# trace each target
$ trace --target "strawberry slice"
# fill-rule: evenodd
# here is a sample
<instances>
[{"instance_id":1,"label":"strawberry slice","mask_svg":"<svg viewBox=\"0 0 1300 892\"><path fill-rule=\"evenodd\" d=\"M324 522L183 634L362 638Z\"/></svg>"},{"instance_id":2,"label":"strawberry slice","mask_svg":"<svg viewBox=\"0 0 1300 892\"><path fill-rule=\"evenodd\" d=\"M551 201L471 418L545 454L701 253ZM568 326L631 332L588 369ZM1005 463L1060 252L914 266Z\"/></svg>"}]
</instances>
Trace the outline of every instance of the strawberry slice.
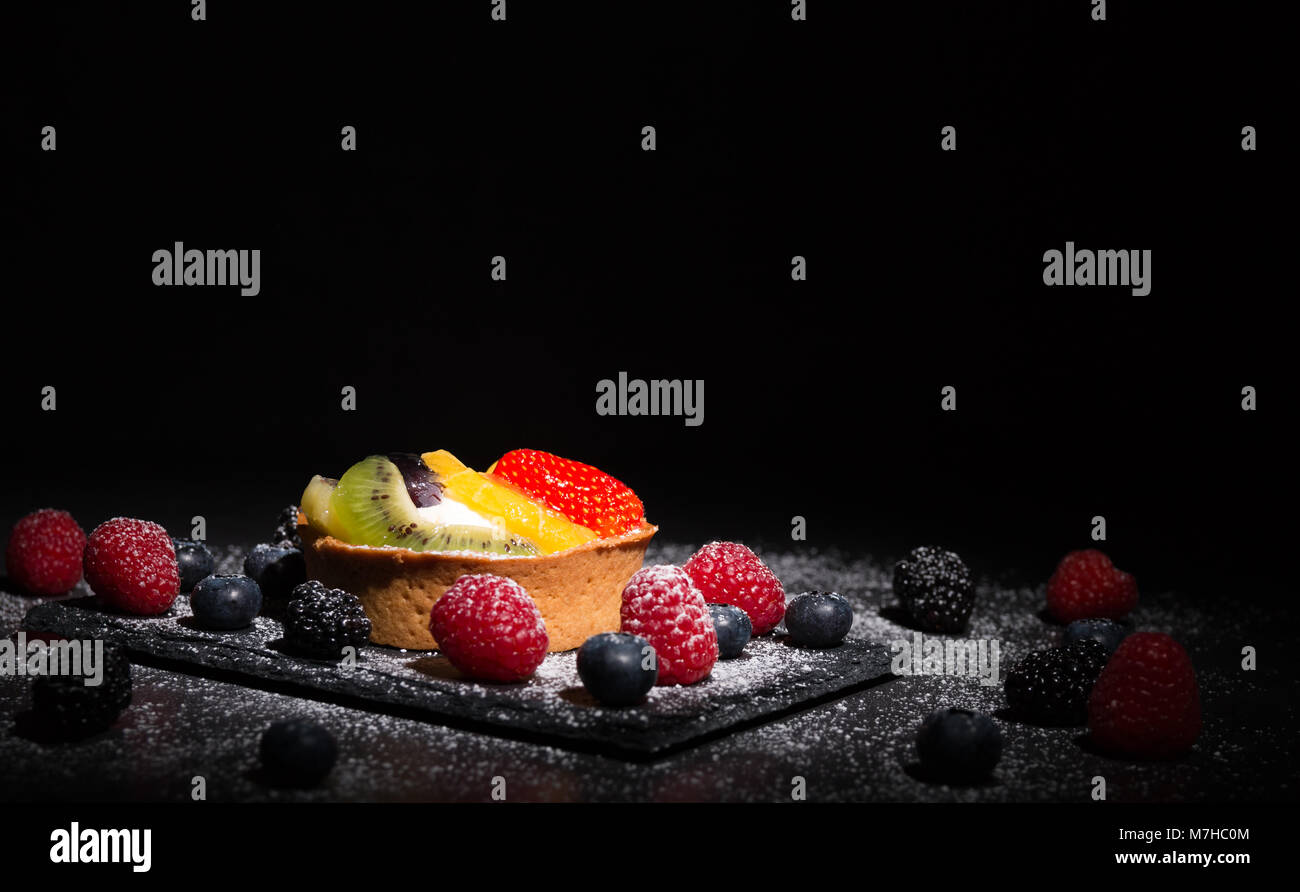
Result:
<instances>
[{"instance_id":1,"label":"strawberry slice","mask_svg":"<svg viewBox=\"0 0 1300 892\"><path fill-rule=\"evenodd\" d=\"M644 522L644 506L634 491L615 478L592 466L534 449L519 449L508 452L489 469L490 473L559 512L573 522L596 531L602 538L620 535L640 527Z\"/></svg>"}]
</instances>

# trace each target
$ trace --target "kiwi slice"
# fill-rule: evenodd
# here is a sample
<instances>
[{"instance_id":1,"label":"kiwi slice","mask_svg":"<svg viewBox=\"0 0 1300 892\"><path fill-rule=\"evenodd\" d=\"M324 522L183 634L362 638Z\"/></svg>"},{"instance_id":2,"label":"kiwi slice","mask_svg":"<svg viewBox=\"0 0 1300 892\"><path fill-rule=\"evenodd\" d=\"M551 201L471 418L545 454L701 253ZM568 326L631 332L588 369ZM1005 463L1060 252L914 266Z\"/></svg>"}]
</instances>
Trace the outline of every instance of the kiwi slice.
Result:
<instances>
[{"instance_id":1,"label":"kiwi slice","mask_svg":"<svg viewBox=\"0 0 1300 892\"><path fill-rule=\"evenodd\" d=\"M395 464L384 456L372 455L349 468L340 479L331 498L330 516L344 534L343 540L355 545L393 546L422 550L435 526L423 520L408 493L403 477Z\"/></svg>"},{"instance_id":2,"label":"kiwi slice","mask_svg":"<svg viewBox=\"0 0 1300 892\"><path fill-rule=\"evenodd\" d=\"M309 524L321 532L340 539L345 532L335 523L330 511L332 497L338 481L317 475L311 479L300 500L300 507Z\"/></svg>"},{"instance_id":3,"label":"kiwi slice","mask_svg":"<svg viewBox=\"0 0 1300 892\"><path fill-rule=\"evenodd\" d=\"M539 551L533 544L524 538L500 531L493 527L487 527L458 524L449 524L436 527L434 536L426 547L426 550L456 551L460 550L493 553L507 555L536 555Z\"/></svg>"},{"instance_id":4,"label":"kiwi slice","mask_svg":"<svg viewBox=\"0 0 1300 892\"><path fill-rule=\"evenodd\" d=\"M502 554L537 554L537 549L526 540L489 527L432 523L421 517L408 491L407 484L397 465L384 455L372 455L351 467L333 488L328 514L330 526L342 534L335 537L356 545L391 546L420 551L468 550Z\"/></svg>"}]
</instances>

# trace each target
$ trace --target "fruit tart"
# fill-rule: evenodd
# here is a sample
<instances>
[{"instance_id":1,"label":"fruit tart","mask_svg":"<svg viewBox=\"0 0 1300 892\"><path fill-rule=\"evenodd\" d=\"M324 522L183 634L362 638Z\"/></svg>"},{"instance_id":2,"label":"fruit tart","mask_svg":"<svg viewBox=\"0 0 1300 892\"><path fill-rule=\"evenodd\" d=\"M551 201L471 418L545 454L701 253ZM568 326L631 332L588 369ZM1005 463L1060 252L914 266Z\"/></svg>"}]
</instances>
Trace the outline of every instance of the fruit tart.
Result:
<instances>
[{"instance_id":1,"label":"fruit tart","mask_svg":"<svg viewBox=\"0 0 1300 892\"><path fill-rule=\"evenodd\" d=\"M372 624L371 642L410 649L437 649L429 625L433 604L460 576L485 573L508 577L519 583L537 604L547 628L550 652L574 649L593 634L619 630L622 589L642 564L648 543L658 528L645 522L643 504L630 488L594 467L533 449L509 451L483 473L469 468L445 450L416 454L371 455L351 467L338 480L314 476L303 494L298 521L308 577L358 596Z\"/></svg>"}]
</instances>

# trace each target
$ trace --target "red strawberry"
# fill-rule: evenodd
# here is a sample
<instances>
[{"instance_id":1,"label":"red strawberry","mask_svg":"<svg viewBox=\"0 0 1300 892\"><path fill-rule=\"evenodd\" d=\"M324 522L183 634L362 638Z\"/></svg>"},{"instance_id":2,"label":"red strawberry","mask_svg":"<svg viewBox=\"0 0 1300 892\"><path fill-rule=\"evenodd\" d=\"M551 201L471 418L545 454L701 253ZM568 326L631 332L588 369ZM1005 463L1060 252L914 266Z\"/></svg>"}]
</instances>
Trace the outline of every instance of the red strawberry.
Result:
<instances>
[{"instance_id":1,"label":"red strawberry","mask_svg":"<svg viewBox=\"0 0 1300 892\"><path fill-rule=\"evenodd\" d=\"M86 540L84 532L69 513L53 509L44 509L23 517L14 525L6 550L6 566L8 574L17 585L29 593L40 595L59 595L70 591L82 578L82 557Z\"/></svg>"},{"instance_id":2,"label":"red strawberry","mask_svg":"<svg viewBox=\"0 0 1300 892\"><path fill-rule=\"evenodd\" d=\"M488 574L462 576L436 601L431 611L430 630L441 652L465 675L472 678L504 682L522 681L532 674L545 658L549 643L546 627L538 607L520 584L509 578Z\"/></svg>"},{"instance_id":3,"label":"red strawberry","mask_svg":"<svg viewBox=\"0 0 1300 892\"><path fill-rule=\"evenodd\" d=\"M156 523L136 519L116 518L95 527L87 541L83 560L85 579L92 589L106 604L134 614L153 615L165 613L179 594L179 569L172 539L164 528Z\"/></svg>"},{"instance_id":4,"label":"red strawberry","mask_svg":"<svg viewBox=\"0 0 1300 892\"><path fill-rule=\"evenodd\" d=\"M718 657L717 633L704 598L681 568L669 565L656 565L638 570L623 591L621 613L621 631L646 638L655 649L658 666L657 685L691 684L709 675Z\"/></svg>"},{"instance_id":5,"label":"red strawberry","mask_svg":"<svg viewBox=\"0 0 1300 892\"><path fill-rule=\"evenodd\" d=\"M489 472L564 515L570 520L595 531L602 537L616 536L638 528L644 523L644 507L635 492L615 478L592 466L533 449L518 449L507 453L490 468Z\"/></svg>"},{"instance_id":6,"label":"red strawberry","mask_svg":"<svg viewBox=\"0 0 1300 892\"><path fill-rule=\"evenodd\" d=\"M1096 618L1121 619L1136 607L1138 600L1137 584L1133 576L1114 567L1109 557L1099 550L1089 549L1069 553L1062 559L1047 586L1047 605L1050 612L1059 622L1066 623L1079 619Z\"/></svg>"},{"instance_id":7,"label":"red strawberry","mask_svg":"<svg viewBox=\"0 0 1300 892\"><path fill-rule=\"evenodd\" d=\"M712 542L699 549L686 563L683 568L703 594L708 603L731 604L741 608L750 616L753 636L757 637L771 631L779 624L785 613L786 601L782 583L753 551L742 544L730 542Z\"/></svg>"},{"instance_id":8,"label":"red strawberry","mask_svg":"<svg viewBox=\"0 0 1300 892\"><path fill-rule=\"evenodd\" d=\"M1170 636L1159 633L1134 633L1123 641L1102 671L1089 698L1088 723L1092 740L1098 748L1111 753L1143 758L1170 758L1188 751L1198 737L1201 727L1200 701L1194 668L1184 648Z\"/></svg>"}]
</instances>

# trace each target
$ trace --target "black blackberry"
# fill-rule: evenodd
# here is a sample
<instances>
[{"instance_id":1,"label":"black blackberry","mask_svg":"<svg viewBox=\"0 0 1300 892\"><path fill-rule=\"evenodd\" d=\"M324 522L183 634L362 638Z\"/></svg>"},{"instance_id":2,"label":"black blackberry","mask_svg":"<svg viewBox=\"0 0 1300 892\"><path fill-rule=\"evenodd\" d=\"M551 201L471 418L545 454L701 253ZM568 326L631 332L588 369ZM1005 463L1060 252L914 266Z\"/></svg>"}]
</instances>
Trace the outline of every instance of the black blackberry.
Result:
<instances>
[{"instance_id":1,"label":"black blackberry","mask_svg":"<svg viewBox=\"0 0 1300 892\"><path fill-rule=\"evenodd\" d=\"M1081 725L1087 721L1087 701L1098 677L1108 658L1105 646L1093 639L1083 639L1068 645L1029 654L1012 667L1005 680L1004 689L1010 706L1017 716L1040 723L1056 725Z\"/></svg>"},{"instance_id":2,"label":"black blackberry","mask_svg":"<svg viewBox=\"0 0 1300 892\"><path fill-rule=\"evenodd\" d=\"M912 550L909 556L896 564L894 572L894 593L914 623L923 630L946 633L964 630L974 605L974 581L969 569L957 554L933 546L921 546Z\"/></svg>"},{"instance_id":3,"label":"black blackberry","mask_svg":"<svg viewBox=\"0 0 1300 892\"><path fill-rule=\"evenodd\" d=\"M297 531L299 507L295 505L289 505L281 511L271 541L276 547L302 549L302 543Z\"/></svg>"},{"instance_id":4,"label":"black blackberry","mask_svg":"<svg viewBox=\"0 0 1300 892\"><path fill-rule=\"evenodd\" d=\"M359 600L354 595L339 589L330 589L317 580L309 580L295 587L284 617L285 643L297 653L322 659L340 659L344 647L351 646L359 649L368 641L372 626Z\"/></svg>"},{"instance_id":5,"label":"black blackberry","mask_svg":"<svg viewBox=\"0 0 1300 892\"><path fill-rule=\"evenodd\" d=\"M102 682L91 687L85 684L87 676L83 674L40 676L32 685L33 713L48 731L59 737L72 739L84 737L108 729L130 702L132 694L130 663L123 650L106 646L103 651Z\"/></svg>"}]
</instances>

